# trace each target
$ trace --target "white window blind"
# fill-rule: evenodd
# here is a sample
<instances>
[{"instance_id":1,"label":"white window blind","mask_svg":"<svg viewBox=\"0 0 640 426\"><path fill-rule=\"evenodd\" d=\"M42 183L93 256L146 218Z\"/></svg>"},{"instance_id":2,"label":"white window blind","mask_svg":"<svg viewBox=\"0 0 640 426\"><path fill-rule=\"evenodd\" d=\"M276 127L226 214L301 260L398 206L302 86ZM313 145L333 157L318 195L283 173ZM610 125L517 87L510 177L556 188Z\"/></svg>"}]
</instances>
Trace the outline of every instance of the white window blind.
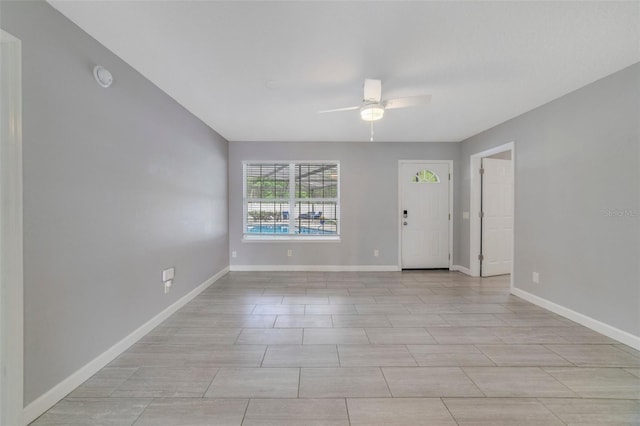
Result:
<instances>
[{"instance_id":1,"label":"white window blind","mask_svg":"<svg viewBox=\"0 0 640 426\"><path fill-rule=\"evenodd\" d=\"M243 222L245 238L270 236L276 238L299 237L323 239L340 236L339 173L339 162L319 162L309 161L307 162L278 162L268 163L244 162L244 218Z\"/></svg>"}]
</instances>

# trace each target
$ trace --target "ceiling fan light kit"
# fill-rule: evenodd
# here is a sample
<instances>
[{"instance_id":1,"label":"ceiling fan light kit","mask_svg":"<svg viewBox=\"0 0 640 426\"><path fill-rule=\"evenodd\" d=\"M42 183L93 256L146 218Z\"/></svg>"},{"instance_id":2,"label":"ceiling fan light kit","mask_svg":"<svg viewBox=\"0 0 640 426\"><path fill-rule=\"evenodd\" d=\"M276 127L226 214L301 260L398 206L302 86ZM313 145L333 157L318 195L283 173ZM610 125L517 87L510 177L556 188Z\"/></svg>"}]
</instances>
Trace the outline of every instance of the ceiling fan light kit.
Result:
<instances>
[{"instance_id":1,"label":"ceiling fan light kit","mask_svg":"<svg viewBox=\"0 0 640 426\"><path fill-rule=\"evenodd\" d=\"M373 104L365 105L360 108L360 113L362 120L370 122L379 120L383 118L384 112L384 108L381 104Z\"/></svg>"}]
</instances>

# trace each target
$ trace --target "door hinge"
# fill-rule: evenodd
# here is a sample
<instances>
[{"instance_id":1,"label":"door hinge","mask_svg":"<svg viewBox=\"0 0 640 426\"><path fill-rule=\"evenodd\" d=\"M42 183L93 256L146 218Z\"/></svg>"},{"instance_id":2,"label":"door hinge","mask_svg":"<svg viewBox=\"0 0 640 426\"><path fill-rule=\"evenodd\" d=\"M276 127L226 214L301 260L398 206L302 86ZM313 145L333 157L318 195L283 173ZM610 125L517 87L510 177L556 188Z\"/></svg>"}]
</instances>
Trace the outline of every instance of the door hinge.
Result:
<instances>
[{"instance_id":1,"label":"door hinge","mask_svg":"<svg viewBox=\"0 0 640 426\"><path fill-rule=\"evenodd\" d=\"M449 213L448 218L450 221L451 219L451 213Z\"/></svg>"},{"instance_id":2,"label":"door hinge","mask_svg":"<svg viewBox=\"0 0 640 426\"><path fill-rule=\"evenodd\" d=\"M484 258L485 257L481 254L478 255L478 260L482 262Z\"/></svg>"},{"instance_id":3,"label":"door hinge","mask_svg":"<svg viewBox=\"0 0 640 426\"><path fill-rule=\"evenodd\" d=\"M484 168L480 168L479 170L479 174L482 175L483 175L485 171Z\"/></svg>"},{"instance_id":4,"label":"door hinge","mask_svg":"<svg viewBox=\"0 0 640 426\"><path fill-rule=\"evenodd\" d=\"M449 173L448 176L449 178L449 182L451 179L451 173Z\"/></svg>"},{"instance_id":5,"label":"door hinge","mask_svg":"<svg viewBox=\"0 0 640 426\"><path fill-rule=\"evenodd\" d=\"M451 255L449 252L448 259L450 260L451 259Z\"/></svg>"},{"instance_id":6,"label":"door hinge","mask_svg":"<svg viewBox=\"0 0 640 426\"><path fill-rule=\"evenodd\" d=\"M479 218L484 218L484 213L485 212L481 211L479 213Z\"/></svg>"}]
</instances>

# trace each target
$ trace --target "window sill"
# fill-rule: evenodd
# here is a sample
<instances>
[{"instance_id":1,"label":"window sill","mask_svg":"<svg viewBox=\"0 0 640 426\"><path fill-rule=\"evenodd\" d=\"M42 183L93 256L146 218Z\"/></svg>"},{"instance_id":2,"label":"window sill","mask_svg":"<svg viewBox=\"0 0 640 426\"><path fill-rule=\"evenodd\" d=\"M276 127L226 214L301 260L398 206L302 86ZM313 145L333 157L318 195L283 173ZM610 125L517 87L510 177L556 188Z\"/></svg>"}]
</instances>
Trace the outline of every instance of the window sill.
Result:
<instances>
[{"instance_id":1,"label":"window sill","mask_svg":"<svg viewBox=\"0 0 640 426\"><path fill-rule=\"evenodd\" d=\"M320 243L333 242L341 242L341 236L305 236L285 235L281 236L261 235L244 235L242 241L243 242L251 243L258 242L258 243L265 242L265 243L284 242L288 243L293 242L316 242Z\"/></svg>"}]
</instances>

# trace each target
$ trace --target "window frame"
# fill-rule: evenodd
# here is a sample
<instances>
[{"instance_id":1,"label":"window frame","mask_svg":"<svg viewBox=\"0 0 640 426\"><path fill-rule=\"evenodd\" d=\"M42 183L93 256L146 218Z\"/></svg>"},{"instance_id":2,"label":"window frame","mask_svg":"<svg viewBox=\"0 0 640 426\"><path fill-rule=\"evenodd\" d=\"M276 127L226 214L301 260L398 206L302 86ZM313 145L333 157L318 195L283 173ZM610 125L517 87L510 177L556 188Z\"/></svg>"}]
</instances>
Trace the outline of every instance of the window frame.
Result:
<instances>
[{"instance_id":1,"label":"window frame","mask_svg":"<svg viewBox=\"0 0 640 426\"><path fill-rule=\"evenodd\" d=\"M341 169L339 161L321 160L243 160L242 165L242 192L242 207L243 211L242 228L243 241L256 242L287 242L294 241L317 242L332 242L341 240L341 208L340 203L341 191L340 187ZM300 203L319 203L326 202L335 203L336 217L336 234L297 234L293 233L283 234L264 234L247 232L249 207L250 202L280 202L289 204L289 230L295 229L295 206ZM285 198L262 199L256 198L248 198L247 189L247 167L251 165L273 165L275 164L287 164L289 171L289 196ZM336 197L326 198L296 198L296 170L297 166L310 164L317 165L331 165L337 168Z\"/></svg>"}]
</instances>

